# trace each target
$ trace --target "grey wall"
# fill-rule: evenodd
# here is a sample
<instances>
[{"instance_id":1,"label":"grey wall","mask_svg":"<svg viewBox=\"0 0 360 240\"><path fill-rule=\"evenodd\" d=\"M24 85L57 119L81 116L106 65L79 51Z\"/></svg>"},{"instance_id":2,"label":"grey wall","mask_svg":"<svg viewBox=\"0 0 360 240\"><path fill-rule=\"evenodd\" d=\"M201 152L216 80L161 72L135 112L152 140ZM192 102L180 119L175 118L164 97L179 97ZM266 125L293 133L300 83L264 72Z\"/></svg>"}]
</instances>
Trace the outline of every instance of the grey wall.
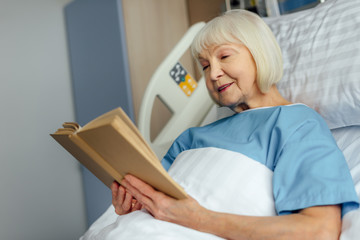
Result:
<instances>
[{"instance_id":1,"label":"grey wall","mask_svg":"<svg viewBox=\"0 0 360 240\"><path fill-rule=\"evenodd\" d=\"M122 0L75 0L65 7L68 39L70 49L71 69L74 89L76 116L77 122L83 125L100 115L119 106L133 119L133 111L131 90L128 65L122 10ZM84 187L86 200L87 220L88 226L92 223L108 208L111 203L111 193L109 189L86 169L83 168Z\"/></svg>"},{"instance_id":2,"label":"grey wall","mask_svg":"<svg viewBox=\"0 0 360 240\"><path fill-rule=\"evenodd\" d=\"M74 110L68 58L63 8L70 0L0 0L0 101L0 195L0 239L9 240L76 239L85 231L86 223L81 176L79 166L76 161L55 142L48 134L59 128L62 122L74 120Z\"/></svg>"}]
</instances>

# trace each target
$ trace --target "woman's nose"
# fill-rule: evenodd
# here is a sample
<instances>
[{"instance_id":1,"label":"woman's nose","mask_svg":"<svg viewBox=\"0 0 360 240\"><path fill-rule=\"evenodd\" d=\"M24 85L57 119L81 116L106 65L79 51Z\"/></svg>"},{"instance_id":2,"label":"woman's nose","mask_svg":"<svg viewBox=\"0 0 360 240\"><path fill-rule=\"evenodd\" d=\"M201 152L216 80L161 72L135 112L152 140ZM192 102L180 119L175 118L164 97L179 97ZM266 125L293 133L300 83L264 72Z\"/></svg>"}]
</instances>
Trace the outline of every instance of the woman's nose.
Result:
<instances>
[{"instance_id":1,"label":"woman's nose","mask_svg":"<svg viewBox=\"0 0 360 240\"><path fill-rule=\"evenodd\" d=\"M220 65L218 64L213 64L211 65L211 69L210 76L211 80L215 81L220 79L224 74L224 73Z\"/></svg>"}]
</instances>

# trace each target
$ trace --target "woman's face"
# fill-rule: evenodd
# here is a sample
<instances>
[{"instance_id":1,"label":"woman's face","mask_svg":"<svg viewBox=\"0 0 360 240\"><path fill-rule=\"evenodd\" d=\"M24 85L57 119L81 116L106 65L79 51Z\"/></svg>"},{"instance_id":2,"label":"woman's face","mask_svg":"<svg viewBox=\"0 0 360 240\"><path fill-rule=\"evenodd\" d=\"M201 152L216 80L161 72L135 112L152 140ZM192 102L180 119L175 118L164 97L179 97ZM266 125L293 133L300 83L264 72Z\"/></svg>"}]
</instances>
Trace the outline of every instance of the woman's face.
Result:
<instances>
[{"instance_id":1,"label":"woman's face","mask_svg":"<svg viewBox=\"0 0 360 240\"><path fill-rule=\"evenodd\" d=\"M203 50L199 56L199 61L203 69L207 88L213 100L221 106L225 106L229 107L235 111L240 112L250 107L252 102L261 94L256 82L256 65L250 51L244 45L240 44L228 43L230 44L215 45Z\"/></svg>"}]
</instances>

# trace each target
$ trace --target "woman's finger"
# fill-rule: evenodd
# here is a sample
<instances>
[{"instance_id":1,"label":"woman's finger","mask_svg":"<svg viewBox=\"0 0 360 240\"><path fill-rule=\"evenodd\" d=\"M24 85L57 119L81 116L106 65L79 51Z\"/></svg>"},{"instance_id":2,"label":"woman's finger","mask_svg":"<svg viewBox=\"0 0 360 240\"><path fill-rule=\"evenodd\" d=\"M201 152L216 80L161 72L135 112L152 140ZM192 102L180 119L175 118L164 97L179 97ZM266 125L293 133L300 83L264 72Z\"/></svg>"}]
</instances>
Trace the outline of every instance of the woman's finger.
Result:
<instances>
[{"instance_id":1,"label":"woman's finger","mask_svg":"<svg viewBox=\"0 0 360 240\"><path fill-rule=\"evenodd\" d=\"M115 208L118 204L119 191L120 185L116 182L114 181L112 185L111 184L112 198L112 203Z\"/></svg>"},{"instance_id":2,"label":"woman's finger","mask_svg":"<svg viewBox=\"0 0 360 240\"><path fill-rule=\"evenodd\" d=\"M116 181L114 181L111 186L112 196L113 199L117 197L119 185Z\"/></svg>"},{"instance_id":3,"label":"woman's finger","mask_svg":"<svg viewBox=\"0 0 360 240\"><path fill-rule=\"evenodd\" d=\"M159 193L160 192L156 191L153 187L139 179L129 174L124 177L127 182L131 184L130 185L136 189L144 195L151 198L154 198L155 195Z\"/></svg>"},{"instance_id":4,"label":"woman's finger","mask_svg":"<svg viewBox=\"0 0 360 240\"><path fill-rule=\"evenodd\" d=\"M134 197L136 199L148 210L154 207L153 201L152 200L150 196L150 198L146 195L144 195L141 188L139 189L138 189L131 184L126 178L124 178L121 183ZM143 184L147 185L146 183Z\"/></svg>"},{"instance_id":5,"label":"woman's finger","mask_svg":"<svg viewBox=\"0 0 360 240\"><path fill-rule=\"evenodd\" d=\"M141 210L143 206L142 205L139 201L135 200L133 203L133 206L132 211Z\"/></svg>"},{"instance_id":6,"label":"woman's finger","mask_svg":"<svg viewBox=\"0 0 360 240\"><path fill-rule=\"evenodd\" d=\"M127 213L130 212L130 211L132 207L133 198L132 194L128 192L128 191L124 189L125 193L124 196L125 194L125 196L122 203L121 208L122 206L123 213Z\"/></svg>"}]
</instances>

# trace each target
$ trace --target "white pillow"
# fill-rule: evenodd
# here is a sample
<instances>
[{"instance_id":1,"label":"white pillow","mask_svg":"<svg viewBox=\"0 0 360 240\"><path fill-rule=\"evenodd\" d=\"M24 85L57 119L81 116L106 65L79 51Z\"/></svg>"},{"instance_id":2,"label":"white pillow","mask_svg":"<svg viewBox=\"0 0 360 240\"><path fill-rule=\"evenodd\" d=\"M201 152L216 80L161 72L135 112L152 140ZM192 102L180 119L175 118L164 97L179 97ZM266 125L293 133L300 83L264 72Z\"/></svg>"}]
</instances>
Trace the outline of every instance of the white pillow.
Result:
<instances>
[{"instance_id":1,"label":"white pillow","mask_svg":"<svg viewBox=\"0 0 360 240\"><path fill-rule=\"evenodd\" d=\"M329 0L314 8L299 12L274 18L264 18L273 31L282 49L284 60L284 75L278 86L280 92L290 101L304 103L318 111L324 118L328 125L332 129L345 126L360 125L360 33L359 29L360 23L360 0Z\"/></svg>"},{"instance_id":2,"label":"white pillow","mask_svg":"<svg viewBox=\"0 0 360 240\"><path fill-rule=\"evenodd\" d=\"M360 168L360 126L351 126L347 127L336 129L331 130L334 137L339 147L342 151L346 159L350 169L350 171L356 171L356 168ZM360 184L360 169L357 169L358 173L357 178L353 181L357 180L355 181ZM360 194L360 187L358 190L358 194ZM353 178L357 176L353 175ZM356 172L352 172L352 174L355 173Z\"/></svg>"}]
</instances>

